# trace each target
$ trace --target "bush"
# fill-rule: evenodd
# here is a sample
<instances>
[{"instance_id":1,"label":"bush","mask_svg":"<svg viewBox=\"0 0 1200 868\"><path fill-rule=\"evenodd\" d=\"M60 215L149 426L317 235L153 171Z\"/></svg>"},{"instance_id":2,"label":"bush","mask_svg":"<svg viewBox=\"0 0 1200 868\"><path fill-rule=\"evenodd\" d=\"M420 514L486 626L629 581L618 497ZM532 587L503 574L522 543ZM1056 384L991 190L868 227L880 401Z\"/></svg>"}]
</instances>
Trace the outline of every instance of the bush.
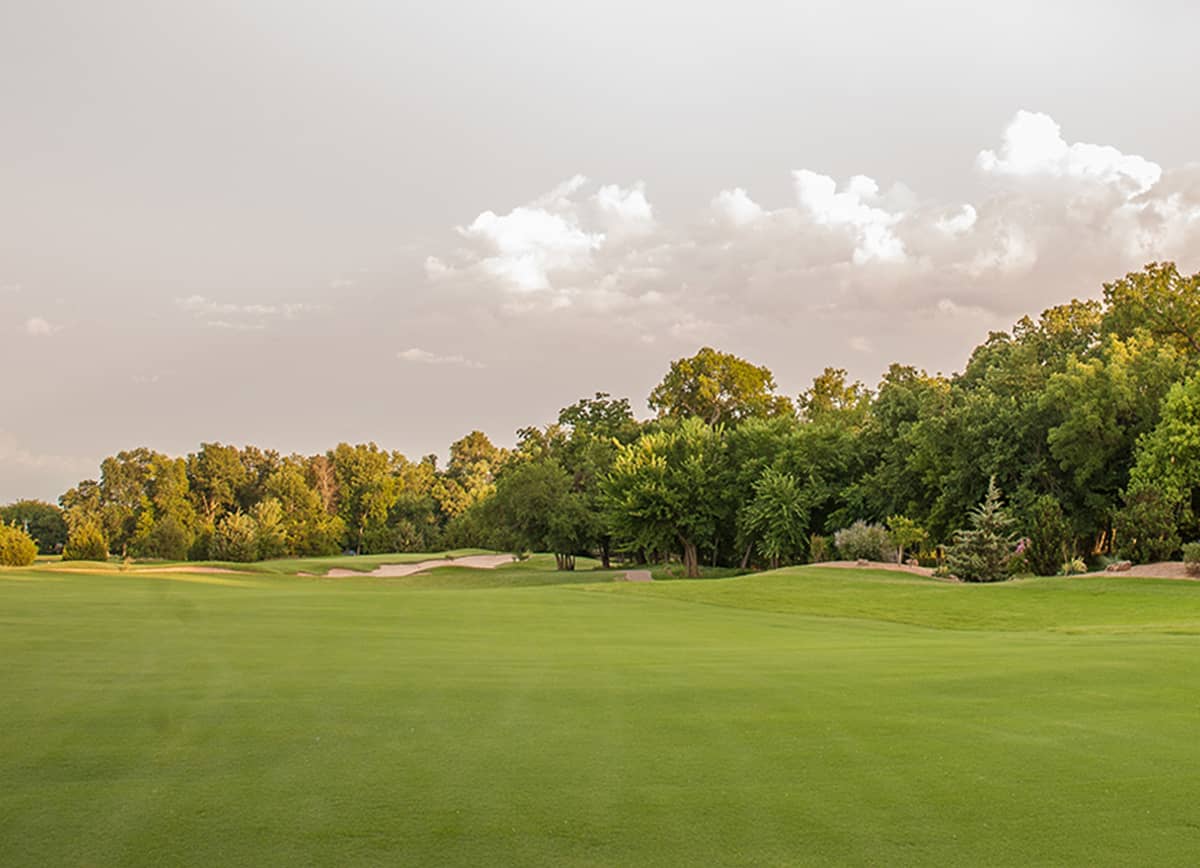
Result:
<instances>
[{"instance_id":1,"label":"bush","mask_svg":"<svg viewBox=\"0 0 1200 868\"><path fill-rule=\"evenodd\" d=\"M27 566L33 563L38 553L37 543L24 530L17 526L0 524L0 565L7 566Z\"/></svg>"},{"instance_id":2,"label":"bush","mask_svg":"<svg viewBox=\"0 0 1200 868\"><path fill-rule=\"evenodd\" d=\"M828 537L822 535L814 534L810 537L809 546L809 555L811 563L822 563L833 559L833 552L830 545Z\"/></svg>"},{"instance_id":3,"label":"bush","mask_svg":"<svg viewBox=\"0 0 1200 868\"><path fill-rule=\"evenodd\" d=\"M1200 542L1187 543L1183 547L1183 560L1186 572L1190 575L1200 577Z\"/></svg>"},{"instance_id":4,"label":"bush","mask_svg":"<svg viewBox=\"0 0 1200 868\"><path fill-rule=\"evenodd\" d=\"M210 546L210 558L216 560L239 562L249 562L257 559L259 542L257 522L249 515L239 512L226 515L217 524Z\"/></svg>"},{"instance_id":5,"label":"bush","mask_svg":"<svg viewBox=\"0 0 1200 868\"><path fill-rule=\"evenodd\" d=\"M1070 559L1072 546L1071 531L1059 501L1050 495L1042 495L1034 501L1028 512L1025 523L1029 541L1026 553L1027 562L1034 573L1043 576L1053 575L1064 561Z\"/></svg>"},{"instance_id":6,"label":"bush","mask_svg":"<svg viewBox=\"0 0 1200 868\"><path fill-rule=\"evenodd\" d=\"M988 492L981 504L973 509L969 517L971 529L958 531L955 535L955 543L947 549L947 563L954 574L964 581L975 582L993 582L1008 578L1011 559L1014 553L1014 541L1009 531L1012 521L1001 505L1001 495L994 478L990 479Z\"/></svg>"},{"instance_id":7,"label":"bush","mask_svg":"<svg viewBox=\"0 0 1200 868\"><path fill-rule=\"evenodd\" d=\"M1074 557L1062 564L1059 570L1059 575L1064 576L1069 576L1082 574L1088 571L1086 562L1081 557Z\"/></svg>"},{"instance_id":8,"label":"bush","mask_svg":"<svg viewBox=\"0 0 1200 868\"><path fill-rule=\"evenodd\" d=\"M108 542L99 525L91 521L85 521L72 528L62 555L63 560L107 561L109 554Z\"/></svg>"},{"instance_id":9,"label":"bush","mask_svg":"<svg viewBox=\"0 0 1200 868\"><path fill-rule=\"evenodd\" d=\"M847 528L837 531L834 536L834 543L841 558L847 560L895 561L895 551L887 530L878 524L869 524L860 519Z\"/></svg>"},{"instance_id":10,"label":"bush","mask_svg":"<svg viewBox=\"0 0 1200 868\"><path fill-rule=\"evenodd\" d=\"M1180 548L1180 539L1177 531L1176 516L1176 505L1159 489L1149 486L1141 486L1127 491L1124 496L1124 508L1115 518L1114 527L1121 556L1137 563L1146 563L1170 559Z\"/></svg>"}]
</instances>

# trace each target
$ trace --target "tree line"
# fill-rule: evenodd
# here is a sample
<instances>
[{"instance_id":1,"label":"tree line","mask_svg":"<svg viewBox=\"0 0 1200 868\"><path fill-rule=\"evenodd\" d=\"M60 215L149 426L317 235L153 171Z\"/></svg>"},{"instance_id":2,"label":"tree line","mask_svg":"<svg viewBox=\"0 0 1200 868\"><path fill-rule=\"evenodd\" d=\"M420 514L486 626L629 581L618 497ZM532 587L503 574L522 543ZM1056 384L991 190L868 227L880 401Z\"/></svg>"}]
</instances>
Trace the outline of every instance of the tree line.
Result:
<instances>
[{"instance_id":1,"label":"tree line","mask_svg":"<svg viewBox=\"0 0 1200 868\"><path fill-rule=\"evenodd\" d=\"M780 394L769 369L710 347L674 362L647 399L654 418L636 420L628 400L600 392L563 409L551 423L520 429L514 449L499 448L478 430L452 444L445 469L430 455L415 462L373 444L345 444L313 457L208 442L184 458L140 448L104 459L98 480L85 480L61 496L59 506L24 502L5 507L0 519L30 525L43 551L62 546L64 556L242 560L339 552L427 551L462 546L555 552L561 569L572 569L577 555L647 559L678 557L690 576L703 565L775 565L906 545L921 559L932 558L988 496L1011 515L1014 565L1044 575L1075 559L1117 554L1139 562L1174 557L1200 528L1200 274L1185 276L1171 263L1155 263L1104 286L1101 301L1070 301L986 336L960 374L944 376L893 363L873 389L848 379L845 371L828 367L796 399Z\"/></svg>"}]
</instances>

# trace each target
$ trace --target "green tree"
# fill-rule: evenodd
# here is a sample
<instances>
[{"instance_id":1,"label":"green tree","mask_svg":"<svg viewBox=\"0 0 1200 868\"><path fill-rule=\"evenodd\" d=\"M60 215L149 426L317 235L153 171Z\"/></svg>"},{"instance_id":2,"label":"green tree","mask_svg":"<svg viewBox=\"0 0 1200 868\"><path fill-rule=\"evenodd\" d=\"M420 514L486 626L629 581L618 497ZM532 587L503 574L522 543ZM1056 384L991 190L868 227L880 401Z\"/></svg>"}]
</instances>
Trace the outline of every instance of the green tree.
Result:
<instances>
[{"instance_id":1,"label":"green tree","mask_svg":"<svg viewBox=\"0 0 1200 868\"><path fill-rule=\"evenodd\" d=\"M20 500L0 508L0 524L16 525L26 531L35 541L40 554L53 554L61 551L66 541L68 529L62 510L58 506L38 500Z\"/></svg>"},{"instance_id":2,"label":"green tree","mask_svg":"<svg viewBox=\"0 0 1200 868\"><path fill-rule=\"evenodd\" d=\"M1027 511L1024 526L1029 543L1027 557L1030 566L1035 574L1041 576L1052 576L1058 573L1062 564L1072 557L1073 543L1070 525L1058 499L1050 495L1040 495Z\"/></svg>"},{"instance_id":3,"label":"green tree","mask_svg":"<svg viewBox=\"0 0 1200 868\"><path fill-rule=\"evenodd\" d=\"M495 494L489 503L491 516L503 538L510 541L516 551L553 551L559 569L573 570L575 554L586 549L592 542L594 524L579 495L572 491L572 479L556 460L549 459L522 463L506 470L497 482Z\"/></svg>"},{"instance_id":4,"label":"green tree","mask_svg":"<svg viewBox=\"0 0 1200 868\"><path fill-rule=\"evenodd\" d=\"M644 435L619 451L606 485L608 512L616 534L634 547L654 551L668 551L678 546L688 577L699 577L698 546L714 539L721 514L721 495L725 447L723 430L712 428L698 418L688 418L677 424Z\"/></svg>"},{"instance_id":5,"label":"green tree","mask_svg":"<svg viewBox=\"0 0 1200 868\"><path fill-rule=\"evenodd\" d=\"M99 521L93 518L80 516L71 526L67 542L62 555L64 561L78 560L89 561L107 561L109 556L109 545Z\"/></svg>"},{"instance_id":6,"label":"green tree","mask_svg":"<svg viewBox=\"0 0 1200 868\"><path fill-rule=\"evenodd\" d=\"M897 548L897 563L903 563L905 551L925 541L928 537L928 533L913 520L903 515L893 515L888 517L887 524L890 540Z\"/></svg>"},{"instance_id":7,"label":"green tree","mask_svg":"<svg viewBox=\"0 0 1200 868\"><path fill-rule=\"evenodd\" d=\"M259 543L257 522L249 515L237 511L225 515L218 521L210 547L210 556L213 560L237 562L250 562L258 559Z\"/></svg>"},{"instance_id":8,"label":"green tree","mask_svg":"<svg viewBox=\"0 0 1200 868\"><path fill-rule=\"evenodd\" d=\"M969 515L971 529L957 531L954 542L947 550L947 561L950 568L960 579L970 582L993 582L1008 578L1008 569L1014 546L1014 540L1010 530L1013 522L1002 505L1001 494L994 477L989 482L988 492L984 499Z\"/></svg>"},{"instance_id":9,"label":"green tree","mask_svg":"<svg viewBox=\"0 0 1200 868\"><path fill-rule=\"evenodd\" d=\"M1172 343L1185 355L1194 360L1200 359L1200 273L1188 277L1180 274L1174 262L1149 263L1141 272L1130 272L1124 278L1104 285L1104 298L1107 308L1104 317L1105 330L1124 338L1132 335L1139 330L1147 330L1156 337Z\"/></svg>"},{"instance_id":10,"label":"green tree","mask_svg":"<svg viewBox=\"0 0 1200 868\"><path fill-rule=\"evenodd\" d=\"M749 418L794 414L794 408L786 397L774 394L776 383L769 368L754 365L734 355L704 347L694 356L673 361L665 378L649 395L649 405L660 417L697 418L712 426L720 424L732 425Z\"/></svg>"},{"instance_id":11,"label":"green tree","mask_svg":"<svg viewBox=\"0 0 1200 868\"><path fill-rule=\"evenodd\" d=\"M744 540L749 544L753 544L772 569L802 558L806 547L808 515L801 486L796 477L768 467L753 485L754 498L741 510L739 522Z\"/></svg>"}]
</instances>

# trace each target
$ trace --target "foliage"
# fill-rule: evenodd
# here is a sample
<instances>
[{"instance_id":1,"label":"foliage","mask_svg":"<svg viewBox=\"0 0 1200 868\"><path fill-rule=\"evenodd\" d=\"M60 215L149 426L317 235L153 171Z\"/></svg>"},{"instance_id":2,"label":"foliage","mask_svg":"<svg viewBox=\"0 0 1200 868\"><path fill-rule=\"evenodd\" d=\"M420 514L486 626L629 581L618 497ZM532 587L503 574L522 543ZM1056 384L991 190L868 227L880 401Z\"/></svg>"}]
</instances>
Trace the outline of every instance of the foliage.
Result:
<instances>
[{"instance_id":1,"label":"foliage","mask_svg":"<svg viewBox=\"0 0 1200 868\"><path fill-rule=\"evenodd\" d=\"M209 557L214 560L238 562L249 562L258 559L259 544L258 533L258 526L253 517L242 512L233 512L225 515L217 524L210 545Z\"/></svg>"},{"instance_id":2,"label":"foliage","mask_svg":"<svg viewBox=\"0 0 1200 868\"><path fill-rule=\"evenodd\" d=\"M63 561L79 560L84 561L107 561L109 554L108 542L101 527L98 522L90 520L80 520L72 526L62 556Z\"/></svg>"},{"instance_id":3,"label":"foliage","mask_svg":"<svg viewBox=\"0 0 1200 868\"><path fill-rule=\"evenodd\" d=\"M1123 556L1136 563L1147 563L1170 559L1179 550L1181 541L1177 528L1176 509L1175 503L1159 489L1149 484L1136 483L1124 495L1124 506L1115 518L1114 527L1119 550Z\"/></svg>"},{"instance_id":4,"label":"foliage","mask_svg":"<svg viewBox=\"0 0 1200 868\"><path fill-rule=\"evenodd\" d=\"M859 520L848 527L837 531L834 535L834 543L839 556L845 560L891 561L895 559L896 553L888 532L883 526Z\"/></svg>"},{"instance_id":5,"label":"foliage","mask_svg":"<svg viewBox=\"0 0 1200 868\"><path fill-rule=\"evenodd\" d=\"M1065 576L1079 575L1087 572L1088 568L1086 563L1081 557L1074 557L1065 561L1060 567L1058 571L1058 575Z\"/></svg>"},{"instance_id":6,"label":"foliage","mask_svg":"<svg viewBox=\"0 0 1200 868\"><path fill-rule=\"evenodd\" d=\"M37 557L38 549L36 542L26 531L17 525L0 523L0 566L8 566L19 567L31 565Z\"/></svg>"},{"instance_id":7,"label":"foliage","mask_svg":"<svg viewBox=\"0 0 1200 868\"><path fill-rule=\"evenodd\" d=\"M743 538L752 544L773 569L803 557L808 517L801 486L795 477L768 467L753 485L754 499L741 510L740 519Z\"/></svg>"},{"instance_id":8,"label":"foliage","mask_svg":"<svg viewBox=\"0 0 1200 868\"><path fill-rule=\"evenodd\" d=\"M1023 528L1029 541L1025 554L1029 566L1036 575L1047 576L1055 574L1063 561L1069 559L1072 548L1071 532L1059 500L1051 495L1041 495L1029 507Z\"/></svg>"},{"instance_id":9,"label":"foliage","mask_svg":"<svg viewBox=\"0 0 1200 868\"><path fill-rule=\"evenodd\" d=\"M832 560L834 555L834 550L831 548L829 538L823 535L813 534L809 540L809 560L813 563L822 563Z\"/></svg>"},{"instance_id":10,"label":"foliage","mask_svg":"<svg viewBox=\"0 0 1200 868\"><path fill-rule=\"evenodd\" d=\"M1013 522L1001 504L1001 493L994 477L990 480L986 497L969 515L971 529L958 531L955 535L954 544L947 549L947 563L955 575L967 582L991 582L1003 580L1009 576L1009 562L1013 552L1014 540L1009 530Z\"/></svg>"},{"instance_id":11,"label":"foliage","mask_svg":"<svg viewBox=\"0 0 1200 868\"><path fill-rule=\"evenodd\" d=\"M734 355L703 347L694 356L673 361L665 378L649 395L649 405L660 417L697 418L711 425L732 425L750 418L793 414L792 403L785 397L774 394L775 384L773 374L766 367L754 365Z\"/></svg>"},{"instance_id":12,"label":"foliage","mask_svg":"<svg viewBox=\"0 0 1200 868\"><path fill-rule=\"evenodd\" d=\"M887 520L887 526L890 540L896 548L897 563L903 563L905 550L924 542L928 537L927 531L919 526L914 520L902 515L892 515Z\"/></svg>"},{"instance_id":13,"label":"foliage","mask_svg":"<svg viewBox=\"0 0 1200 868\"><path fill-rule=\"evenodd\" d=\"M1200 576L1200 542L1191 542L1183 545L1182 550L1182 557L1186 572L1190 575L1196 576Z\"/></svg>"},{"instance_id":14,"label":"foliage","mask_svg":"<svg viewBox=\"0 0 1200 868\"><path fill-rule=\"evenodd\" d=\"M697 418L688 418L675 425L645 434L619 451L606 485L606 502L610 521L618 536L632 547L653 551L681 550L688 577L699 577L698 546L713 541L719 524L725 446L721 430L712 428Z\"/></svg>"},{"instance_id":15,"label":"foliage","mask_svg":"<svg viewBox=\"0 0 1200 868\"><path fill-rule=\"evenodd\" d=\"M36 542L39 554L53 554L61 551L66 541L68 529L62 510L57 506L37 500L20 500L0 508L0 524L16 525L24 529Z\"/></svg>"}]
</instances>

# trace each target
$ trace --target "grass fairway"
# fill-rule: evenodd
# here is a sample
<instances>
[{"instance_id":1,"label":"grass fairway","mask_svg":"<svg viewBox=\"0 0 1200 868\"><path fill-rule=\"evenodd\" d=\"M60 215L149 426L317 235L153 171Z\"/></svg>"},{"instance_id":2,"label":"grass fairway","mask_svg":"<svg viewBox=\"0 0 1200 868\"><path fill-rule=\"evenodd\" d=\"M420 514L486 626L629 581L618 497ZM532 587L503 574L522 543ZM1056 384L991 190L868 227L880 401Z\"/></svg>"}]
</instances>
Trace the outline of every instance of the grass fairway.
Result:
<instances>
[{"instance_id":1,"label":"grass fairway","mask_svg":"<svg viewBox=\"0 0 1200 868\"><path fill-rule=\"evenodd\" d=\"M1200 584L1124 579L1040 580L993 587L957 586L888 573L803 569L739 578L647 584L588 583L604 574L559 575L541 558L482 574L455 567L405 579L303 579L272 575L155 577L131 572L66 573L50 567L0 573L0 862L15 865L609 865L1196 864L1200 855Z\"/></svg>"}]
</instances>

